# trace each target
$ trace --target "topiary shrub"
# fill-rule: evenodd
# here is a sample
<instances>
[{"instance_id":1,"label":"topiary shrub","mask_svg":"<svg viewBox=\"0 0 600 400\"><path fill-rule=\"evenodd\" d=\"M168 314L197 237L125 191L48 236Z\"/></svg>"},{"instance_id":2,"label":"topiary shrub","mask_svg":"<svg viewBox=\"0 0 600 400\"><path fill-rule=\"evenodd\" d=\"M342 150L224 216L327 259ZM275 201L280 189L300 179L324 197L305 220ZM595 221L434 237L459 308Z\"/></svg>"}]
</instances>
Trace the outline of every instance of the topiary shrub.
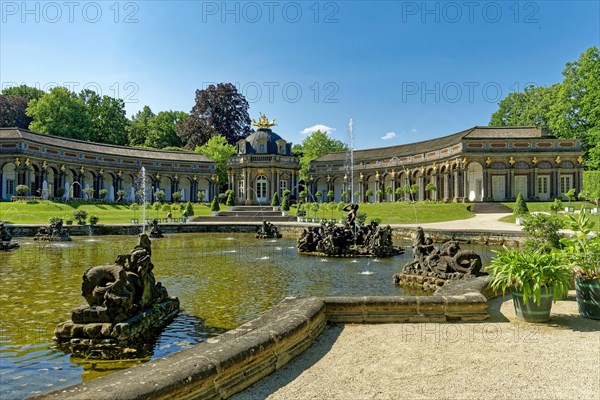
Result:
<instances>
[{"instance_id":1,"label":"topiary shrub","mask_svg":"<svg viewBox=\"0 0 600 400\"><path fill-rule=\"evenodd\" d=\"M290 205L289 196L284 196L283 200L281 204L281 210L285 212L289 211L290 209Z\"/></svg>"},{"instance_id":2,"label":"topiary shrub","mask_svg":"<svg viewBox=\"0 0 600 400\"><path fill-rule=\"evenodd\" d=\"M186 206L185 211L187 211L188 216L194 216L194 211L193 206L191 202L187 202Z\"/></svg>"},{"instance_id":3,"label":"topiary shrub","mask_svg":"<svg viewBox=\"0 0 600 400\"><path fill-rule=\"evenodd\" d=\"M521 193L520 192L516 200L514 208L513 213L514 216L519 217L527 215L529 212L527 205Z\"/></svg>"},{"instance_id":4,"label":"topiary shrub","mask_svg":"<svg viewBox=\"0 0 600 400\"><path fill-rule=\"evenodd\" d=\"M277 192L276 191L273 195L271 202L271 206L276 207L280 205L280 201L279 196Z\"/></svg>"},{"instance_id":5,"label":"topiary shrub","mask_svg":"<svg viewBox=\"0 0 600 400\"><path fill-rule=\"evenodd\" d=\"M93 225L97 224L99 220L99 217L95 216L97 215L92 215L91 217L90 215L89 222L92 226Z\"/></svg>"},{"instance_id":6,"label":"topiary shrub","mask_svg":"<svg viewBox=\"0 0 600 400\"><path fill-rule=\"evenodd\" d=\"M219 197L218 196L214 196L212 201L211 204L211 210L212 212L216 212L220 211L219 201Z\"/></svg>"},{"instance_id":7,"label":"topiary shrub","mask_svg":"<svg viewBox=\"0 0 600 400\"><path fill-rule=\"evenodd\" d=\"M236 205L235 196L233 192L234 191L229 191L228 197L227 198L226 205L229 207L233 207Z\"/></svg>"}]
</instances>

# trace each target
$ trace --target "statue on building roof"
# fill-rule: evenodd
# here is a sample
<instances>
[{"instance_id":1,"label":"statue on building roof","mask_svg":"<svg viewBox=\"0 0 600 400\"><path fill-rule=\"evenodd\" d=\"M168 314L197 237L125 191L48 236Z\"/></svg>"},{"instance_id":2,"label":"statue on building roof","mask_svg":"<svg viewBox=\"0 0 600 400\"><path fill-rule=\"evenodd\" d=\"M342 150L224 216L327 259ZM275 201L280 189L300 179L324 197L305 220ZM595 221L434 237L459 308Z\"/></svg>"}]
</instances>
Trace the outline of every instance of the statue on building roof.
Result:
<instances>
[{"instance_id":1,"label":"statue on building roof","mask_svg":"<svg viewBox=\"0 0 600 400\"><path fill-rule=\"evenodd\" d=\"M271 127L276 125L275 120L276 119L272 119L269 123L269 121L265 114L260 113L260 117L256 120L252 119L252 124L260 129L270 129Z\"/></svg>"}]
</instances>

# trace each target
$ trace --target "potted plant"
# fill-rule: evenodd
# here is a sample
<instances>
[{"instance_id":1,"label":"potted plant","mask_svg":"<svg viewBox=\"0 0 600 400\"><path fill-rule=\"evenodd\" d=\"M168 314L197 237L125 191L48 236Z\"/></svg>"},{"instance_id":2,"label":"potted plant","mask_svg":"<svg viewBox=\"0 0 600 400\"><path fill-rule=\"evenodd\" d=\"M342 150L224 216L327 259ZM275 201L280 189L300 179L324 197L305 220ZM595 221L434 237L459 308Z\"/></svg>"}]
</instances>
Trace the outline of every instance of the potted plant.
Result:
<instances>
[{"instance_id":1,"label":"potted plant","mask_svg":"<svg viewBox=\"0 0 600 400\"><path fill-rule=\"evenodd\" d=\"M276 191L273 195L271 202L271 206L273 207L273 211L277 211L279 210L280 202L279 196L277 192Z\"/></svg>"},{"instance_id":2,"label":"potted plant","mask_svg":"<svg viewBox=\"0 0 600 400\"><path fill-rule=\"evenodd\" d=\"M297 207L297 221L300 222L304 222L306 218L306 203L304 203L300 202Z\"/></svg>"},{"instance_id":3,"label":"potted plant","mask_svg":"<svg viewBox=\"0 0 600 400\"><path fill-rule=\"evenodd\" d=\"M68 225L72 225L73 221L72 217L68 215L65 215L64 220L65 220L65 224Z\"/></svg>"},{"instance_id":4,"label":"potted plant","mask_svg":"<svg viewBox=\"0 0 600 400\"><path fill-rule=\"evenodd\" d=\"M218 196L214 196L211 205L211 211L213 216L218 216L220 209Z\"/></svg>"},{"instance_id":5,"label":"potted plant","mask_svg":"<svg viewBox=\"0 0 600 400\"><path fill-rule=\"evenodd\" d=\"M501 288L503 295L507 289L511 289L515 313L517 318L530 322L544 322L549 320L552 303L568 293L570 278L570 269L563 254L559 251L543 252L538 249L533 250L525 249L505 249L498 251L487 270L492 278L490 285L492 289L497 290Z\"/></svg>"},{"instance_id":6,"label":"potted plant","mask_svg":"<svg viewBox=\"0 0 600 400\"><path fill-rule=\"evenodd\" d=\"M139 208L139 204L135 202L133 202L129 207L133 212L133 219L132 217L131 222L132 224L136 224L139 222L137 218L136 217L136 212Z\"/></svg>"},{"instance_id":7,"label":"potted plant","mask_svg":"<svg viewBox=\"0 0 600 400\"><path fill-rule=\"evenodd\" d=\"M373 195L373 191L370 189L368 189L365 191L365 195L367 199L367 202L371 202L371 198Z\"/></svg>"},{"instance_id":8,"label":"potted plant","mask_svg":"<svg viewBox=\"0 0 600 400\"><path fill-rule=\"evenodd\" d=\"M73 213L73 217L77 222L77 224L82 225L84 225L87 218L87 212L83 210L78 210L74 212Z\"/></svg>"},{"instance_id":9,"label":"potted plant","mask_svg":"<svg viewBox=\"0 0 600 400\"><path fill-rule=\"evenodd\" d=\"M96 225L98 223L99 219L100 218L95 215L91 215L93 216L90 216L89 221L90 225Z\"/></svg>"},{"instance_id":10,"label":"potted plant","mask_svg":"<svg viewBox=\"0 0 600 400\"><path fill-rule=\"evenodd\" d=\"M513 212L513 214L516 218L516 225L521 225L523 220L523 217L527 215L529 212L527 205L521 193L519 193L516 200Z\"/></svg>"},{"instance_id":11,"label":"potted plant","mask_svg":"<svg viewBox=\"0 0 600 400\"><path fill-rule=\"evenodd\" d=\"M282 216L287 217L289 213L290 207L289 194L288 196L284 196L281 205Z\"/></svg>"},{"instance_id":12,"label":"potted plant","mask_svg":"<svg viewBox=\"0 0 600 400\"><path fill-rule=\"evenodd\" d=\"M94 189L90 187L87 187L82 190L82 191L86 197L87 200L93 200L93 198L95 191Z\"/></svg>"},{"instance_id":13,"label":"potted plant","mask_svg":"<svg viewBox=\"0 0 600 400\"><path fill-rule=\"evenodd\" d=\"M29 191L29 187L26 185L17 185L15 189L16 193L17 191L18 196L23 197L27 195Z\"/></svg>"},{"instance_id":14,"label":"potted plant","mask_svg":"<svg viewBox=\"0 0 600 400\"><path fill-rule=\"evenodd\" d=\"M125 191L123 190L117 190L116 195L117 195L117 199L116 201L120 203L121 202L123 201L125 195Z\"/></svg>"},{"instance_id":15,"label":"potted plant","mask_svg":"<svg viewBox=\"0 0 600 400\"><path fill-rule=\"evenodd\" d=\"M171 193L171 195L172 199L176 202L179 203L182 197L182 193L178 191Z\"/></svg>"},{"instance_id":16,"label":"potted plant","mask_svg":"<svg viewBox=\"0 0 600 400\"><path fill-rule=\"evenodd\" d=\"M575 275L575 286L577 302L580 315L585 318L596 319L600 319L600 236L596 235L589 237L595 224L590 220L587 212L583 209L577 217L569 216L570 220L567 224L568 228L574 231L571 237L561 239L561 244L564 246L563 251L572 268Z\"/></svg>"},{"instance_id":17,"label":"potted plant","mask_svg":"<svg viewBox=\"0 0 600 400\"><path fill-rule=\"evenodd\" d=\"M99 192L99 196L100 196L102 200L106 200L106 198L109 192L107 189L100 189Z\"/></svg>"}]
</instances>

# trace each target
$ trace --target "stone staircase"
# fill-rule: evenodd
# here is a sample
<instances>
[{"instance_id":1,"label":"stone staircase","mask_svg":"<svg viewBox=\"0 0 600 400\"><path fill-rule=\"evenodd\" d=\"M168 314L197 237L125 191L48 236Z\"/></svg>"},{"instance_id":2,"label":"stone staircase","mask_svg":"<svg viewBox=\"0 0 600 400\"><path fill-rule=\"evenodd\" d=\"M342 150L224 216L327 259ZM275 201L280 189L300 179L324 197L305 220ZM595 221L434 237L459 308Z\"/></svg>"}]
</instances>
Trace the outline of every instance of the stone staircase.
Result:
<instances>
[{"instance_id":1,"label":"stone staircase","mask_svg":"<svg viewBox=\"0 0 600 400\"><path fill-rule=\"evenodd\" d=\"M235 206L230 209L219 211L219 216L203 216L194 218L194 221L203 222L207 221L210 222L262 222L263 219L272 222L282 222L295 221L295 218L290 216L284 217L281 211L273 211L273 206Z\"/></svg>"},{"instance_id":2,"label":"stone staircase","mask_svg":"<svg viewBox=\"0 0 600 400\"><path fill-rule=\"evenodd\" d=\"M471 212L476 214L491 213L513 213L512 209L500 203L492 202L483 202L479 203L474 203L471 207Z\"/></svg>"}]
</instances>

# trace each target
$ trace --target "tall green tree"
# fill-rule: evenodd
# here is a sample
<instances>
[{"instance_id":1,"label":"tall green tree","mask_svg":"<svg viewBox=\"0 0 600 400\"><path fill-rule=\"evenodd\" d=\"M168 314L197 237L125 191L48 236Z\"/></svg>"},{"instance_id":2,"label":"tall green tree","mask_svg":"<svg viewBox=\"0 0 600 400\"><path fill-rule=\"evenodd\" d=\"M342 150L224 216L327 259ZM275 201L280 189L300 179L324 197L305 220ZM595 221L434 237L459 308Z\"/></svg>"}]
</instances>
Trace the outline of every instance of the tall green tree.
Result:
<instances>
[{"instance_id":1,"label":"tall green tree","mask_svg":"<svg viewBox=\"0 0 600 400\"><path fill-rule=\"evenodd\" d=\"M579 56L577 61L567 63L563 73L564 79L561 85L557 100L551 108L550 117L550 127L553 133L561 137L580 137L587 152L586 166L592 169L600 169L600 150L597 146L600 142L600 50L596 47L591 47Z\"/></svg>"},{"instance_id":2,"label":"tall green tree","mask_svg":"<svg viewBox=\"0 0 600 400\"><path fill-rule=\"evenodd\" d=\"M328 153L333 152L347 151L348 149L347 144L335 139L329 138L326 133L320 131L316 131L305 138L301 145L294 146L293 153L300 156L299 158L301 169L300 173L301 179L305 179L309 176L310 163L314 160Z\"/></svg>"},{"instance_id":3,"label":"tall green tree","mask_svg":"<svg viewBox=\"0 0 600 400\"><path fill-rule=\"evenodd\" d=\"M155 148L176 147L181 147L181 140L177 132L177 125L187 117L186 112L174 111L162 111L148 120L148 128L144 144L146 146Z\"/></svg>"},{"instance_id":4,"label":"tall green tree","mask_svg":"<svg viewBox=\"0 0 600 400\"><path fill-rule=\"evenodd\" d=\"M89 89L85 89L78 96L85 105L93 127L93 135L88 139L100 143L120 145L127 145L128 139L126 129L128 122L126 116L125 105L123 99L116 99L106 95L102 96Z\"/></svg>"},{"instance_id":5,"label":"tall green tree","mask_svg":"<svg viewBox=\"0 0 600 400\"><path fill-rule=\"evenodd\" d=\"M499 102L499 109L492 114L490 125L495 126L522 125L549 126L551 133L562 138L580 138L583 148L587 151L585 165L588 169L600 169L600 98L600 52L597 47L591 47L581 54L577 61L567 62L563 74L564 78L562 82L548 87L539 87L529 86L522 92L512 93Z\"/></svg>"},{"instance_id":6,"label":"tall green tree","mask_svg":"<svg viewBox=\"0 0 600 400\"><path fill-rule=\"evenodd\" d=\"M0 127L15 127L25 129L29 129L29 125L33 119L25 114L29 101L33 99L38 99L45 95L45 92L37 88L24 85L14 86L16 87L5 88L0 96Z\"/></svg>"},{"instance_id":7,"label":"tall green tree","mask_svg":"<svg viewBox=\"0 0 600 400\"><path fill-rule=\"evenodd\" d=\"M150 128L149 126L150 122L155 116L150 107L146 105L142 109L132 116L131 120L127 127L127 132L129 144L131 146L139 146L145 144L146 136Z\"/></svg>"},{"instance_id":8,"label":"tall green tree","mask_svg":"<svg viewBox=\"0 0 600 400\"><path fill-rule=\"evenodd\" d=\"M222 185L227 183L227 163L231 157L237 154L236 147L228 143L226 138L221 135L215 135L208 140L204 145L196 147L195 151L200 153L214 160L216 164L217 173L220 181Z\"/></svg>"},{"instance_id":9,"label":"tall green tree","mask_svg":"<svg viewBox=\"0 0 600 400\"><path fill-rule=\"evenodd\" d=\"M560 89L560 84L556 84L548 87L542 86L536 87L532 85L525 88L524 92L513 92L499 102L499 109L492 114L489 126L548 126L550 117L550 109L556 100L558 92Z\"/></svg>"},{"instance_id":10,"label":"tall green tree","mask_svg":"<svg viewBox=\"0 0 600 400\"><path fill-rule=\"evenodd\" d=\"M84 140L88 140L93 137L93 125L83 101L65 87L53 87L49 93L38 99L33 99L29 102L26 114L34 119L30 124L30 129L36 132L45 133L59 136Z\"/></svg>"},{"instance_id":11,"label":"tall green tree","mask_svg":"<svg viewBox=\"0 0 600 400\"><path fill-rule=\"evenodd\" d=\"M24 97L29 101L33 99L39 99L47 93L37 88L24 85L17 86L6 88L2 90L2 94L6 96L13 96Z\"/></svg>"},{"instance_id":12,"label":"tall green tree","mask_svg":"<svg viewBox=\"0 0 600 400\"><path fill-rule=\"evenodd\" d=\"M220 83L216 85L210 85L205 89L196 91L195 103L188 117L179 125L178 132L185 147L192 148L198 145L203 145L211 137L218 134L224 136L231 145L251 133L251 122L248 112L249 104L243 95L237 91L236 87L230 83Z\"/></svg>"}]
</instances>

